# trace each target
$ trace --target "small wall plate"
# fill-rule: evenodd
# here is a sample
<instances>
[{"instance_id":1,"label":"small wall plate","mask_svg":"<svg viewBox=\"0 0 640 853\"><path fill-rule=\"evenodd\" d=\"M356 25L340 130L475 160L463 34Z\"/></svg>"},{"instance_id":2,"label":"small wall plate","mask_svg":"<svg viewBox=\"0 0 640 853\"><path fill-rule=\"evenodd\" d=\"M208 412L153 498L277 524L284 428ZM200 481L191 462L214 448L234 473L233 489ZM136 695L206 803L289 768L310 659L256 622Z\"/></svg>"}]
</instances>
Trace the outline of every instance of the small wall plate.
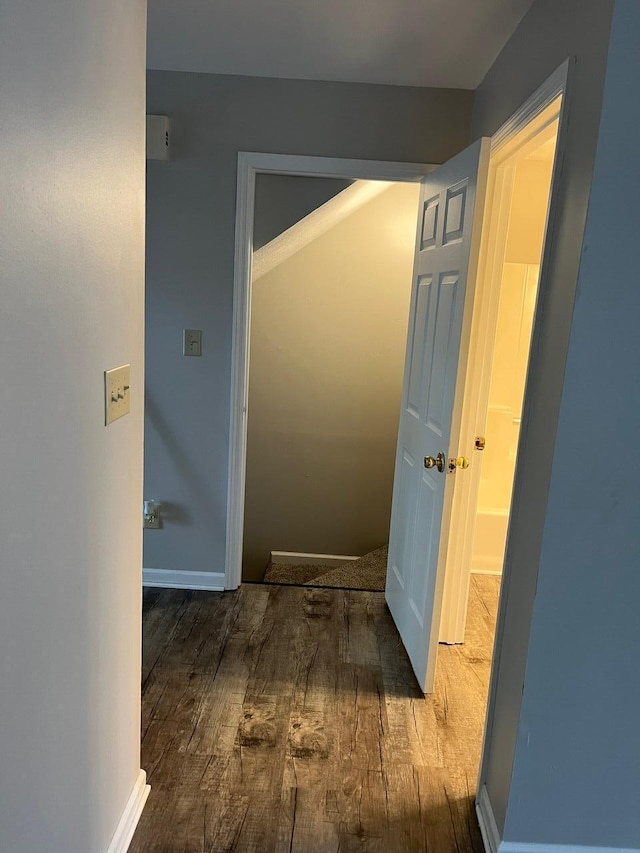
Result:
<instances>
[{"instance_id":1,"label":"small wall plate","mask_svg":"<svg viewBox=\"0 0 640 853\"><path fill-rule=\"evenodd\" d=\"M108 425L130 412L130 364L119 367L104 372L105 399L105 425Z\"/></svg>"},{"instance_id":2,"label":"small wall plate","mask_svg":"<svg viewBox=\"0 0 640 853\"><path fill-rule=\"evenodd\" d=\"M202 331L194 329L184 329L183 336L183 356L202 356Z\"/></svg>"}]
</instances>

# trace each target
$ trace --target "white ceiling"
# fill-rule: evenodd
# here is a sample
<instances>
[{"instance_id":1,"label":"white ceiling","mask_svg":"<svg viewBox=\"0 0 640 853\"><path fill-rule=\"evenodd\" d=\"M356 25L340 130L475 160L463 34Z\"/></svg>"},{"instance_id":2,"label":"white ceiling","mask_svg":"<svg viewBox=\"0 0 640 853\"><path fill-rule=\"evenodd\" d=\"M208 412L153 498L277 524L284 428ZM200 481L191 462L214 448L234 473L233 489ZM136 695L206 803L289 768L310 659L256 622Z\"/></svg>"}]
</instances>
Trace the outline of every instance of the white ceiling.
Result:
<instances>
[{"instance_id":1,"label":"white ceiling","mask_svg":"<svg viewBox=\"0 0 640 853\"><path fill-rule=\"evenodd\" d=\"M290 78L475 89L533 0L148 0L148 67L158 69Z\"/></svg>"}]
</instances>

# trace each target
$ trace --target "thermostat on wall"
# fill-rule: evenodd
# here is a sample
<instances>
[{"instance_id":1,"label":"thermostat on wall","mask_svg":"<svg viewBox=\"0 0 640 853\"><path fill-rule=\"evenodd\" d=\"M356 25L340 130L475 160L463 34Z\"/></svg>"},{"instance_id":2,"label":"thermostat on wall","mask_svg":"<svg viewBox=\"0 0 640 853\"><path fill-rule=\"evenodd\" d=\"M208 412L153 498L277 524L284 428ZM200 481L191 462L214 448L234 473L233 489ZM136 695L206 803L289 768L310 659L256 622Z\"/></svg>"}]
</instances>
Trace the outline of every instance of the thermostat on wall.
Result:
<instances>
[{"instance_id":1,"label":"thermostat on wall","mask_svg":"<svg viewBox=\"0 0 640 853\"><path fill-rule=\"evenodd\" d=\"M169 117L160 115L146 115L146 160L154 160L169 161L169 146L170 140Z\"/></svg>"}]
</instances>

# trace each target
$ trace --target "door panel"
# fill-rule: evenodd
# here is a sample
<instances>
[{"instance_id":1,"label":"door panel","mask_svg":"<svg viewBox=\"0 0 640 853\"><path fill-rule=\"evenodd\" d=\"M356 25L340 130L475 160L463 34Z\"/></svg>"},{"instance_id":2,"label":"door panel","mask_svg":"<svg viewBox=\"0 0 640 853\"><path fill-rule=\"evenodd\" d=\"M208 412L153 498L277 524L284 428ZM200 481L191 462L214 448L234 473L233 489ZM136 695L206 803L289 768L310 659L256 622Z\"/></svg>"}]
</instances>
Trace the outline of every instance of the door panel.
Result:
<instances>
[{"instance_id":1,"label":"door panel","mask_svg":"<svg viewBox=\"0 0 640 853\"><path fill-rule=\"evenodd\" d=\"M429 519L432 523L437 514L436 503L438 499L437 483L424 471L421 477L418 496L418 519ZM421 626L424 622L425 605L428 591L428 572L415 572L412 576L412 583L410 604ZM417 554L428 554L433 538L432 524L422 524L418 523L415 536Z\"/></svg>"},{"instance_id":2,"label":"door panel","mask_svg":"<svg viewBox=\"0 0 640 853\"><path fill-rule=\"evenodd\" d=\"M416 310L413 319L413 325L411 335L411 358L408 385L407 408L415 417L419 418L419 407L424 385L425 362L424 355L424 346L426 342L429 302L431 292L432 276L421 276L418 282L418 289ZM417 340L416 344L412 343Z\"/></svg>"},{"instance_id":3,"label":"door panel","mask_svg":"<svg viewBox=\"0 0 640 853\"><path fill-rule=\"evenodd\" d=\"M467 273L475 268L489 155L489 140L481 140L423 179L420 201L403 396L397 450L386 593L387 601L423 691L431 691L435 669L440 581L438 575L443 517L448 512L455 474L424 466L424 457L449 456L452 424L460 349L469 324L464 307L472 302Z\"/></svg>"},{"instance_id":4,"label":"door panel","mask_svg":"<svg viewBox=\"0 0 640 853\"><path fill-rule=\"evenodd\" d=\"M456 311L456 289L459 281L458 274L441 275L437 290L438 302L435 312L433 335L433 347L430 358L430 370L427 385L425 389L426 399L425 425L437 436L444 436L446 420L450 415L449 397L447 393L451 370L452 352L456 347L457 318Z\"/></svg>"}]
</instances>

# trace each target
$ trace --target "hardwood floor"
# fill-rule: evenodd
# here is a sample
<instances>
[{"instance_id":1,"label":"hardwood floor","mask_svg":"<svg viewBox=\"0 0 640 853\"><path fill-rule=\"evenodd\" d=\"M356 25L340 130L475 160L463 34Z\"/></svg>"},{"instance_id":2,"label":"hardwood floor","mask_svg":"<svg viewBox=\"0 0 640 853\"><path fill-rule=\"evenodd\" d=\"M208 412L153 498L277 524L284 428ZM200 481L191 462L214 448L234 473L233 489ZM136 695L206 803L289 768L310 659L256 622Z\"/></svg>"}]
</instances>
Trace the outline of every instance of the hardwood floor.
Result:
<instances>
[{"instance_id":1,"label":"hardwood floor","mask_svg":"<svg viewBox=\"0 0 640 853\"><path fill-rule=\"evenodd\" d=\"M381 593L279 586L244 585L239 591L223 594L146 589L144 596L142 762L152 789L129 853L326 853L427 851L434 853L479 853L483 850L473 805L483 726L498 590L498 578L473 576L466 644L440 648L435 693L426 699L419 690Z\"/></svg>"}]
</instances>

